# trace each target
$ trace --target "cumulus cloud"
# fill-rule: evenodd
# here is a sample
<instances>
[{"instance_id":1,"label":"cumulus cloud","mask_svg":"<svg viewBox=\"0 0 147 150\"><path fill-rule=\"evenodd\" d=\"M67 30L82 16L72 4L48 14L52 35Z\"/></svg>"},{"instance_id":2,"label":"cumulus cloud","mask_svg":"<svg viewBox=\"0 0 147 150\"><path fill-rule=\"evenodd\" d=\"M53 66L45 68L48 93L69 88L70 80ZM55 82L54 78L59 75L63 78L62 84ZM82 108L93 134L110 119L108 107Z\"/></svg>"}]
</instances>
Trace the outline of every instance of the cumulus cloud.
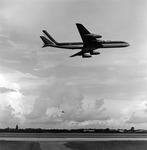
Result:
<instances>
[{"instance_id":1,"label":"cumulus cloud","mask_svg":"<svg viewBox=\"0 0 147 150\"><path fill-rule=\"evenodd\" d=\"M14 112L15 110L10 106L12 105L2 106L0 104L0 123L1 127L15 127L16 124L20 124L20 119L19 118L15 116Z\"/></svg>"},{"instance_id":2,"label":"cumulus cloud","mask_svg":"<svg viewBox=\"0 0 147 150\"><path fill-rule=\"evenodd\" d=\"M147 101L145 100L143 101L142 101L139 103L138 103L136 107L135 106L132 113L131 111L131 113L126 121L126 123L131 124L142 124L147 123L147 119L146 115L147 111ZM145 99L146 99L146 97L142 97Z\"/></svg>"},{"instance_id":3,"label":"cumulus cloud","mask_svg":"<svg viewBox=\"0 0 147 150\"><path fill-rule=\"evenodd\" d=\"M57 79L56 80L53 85L49 86L44 86L40 88L40 94L38 98L36 98L32 112L30 114L26 115L26 119L27 119L25 123L34 124L34 123L39 124L48 124L48 125L52 124L59 125L58 127L60 127L64 124L66 123L66 126L74 124L75 126L80 125L87 125L86 121L87 122L93 121L98 120L96 121L101 121L110 119L110 117L107 112L106 108L103 107L104 103L104 99L96 100L88 106L88 109L84 109L83 104L84 96L81 89L77 86L62 82Z\"/></svg>"},{"instance_id":4,"label":"cumulus cloud","mask_svg":"<svg viewBox=\"0 0 147 150\"><path fill-rule=\"evenodd\" d=\"M92 120L90 121L96 120L100 120L102 121L111 119L109 118L111 117L107 114L107 110L104 106L103 108L104 103L104 99L101 99L97 100L96 98L96 100L89 104L88 107L89 108L84 109L82 112L82 114L79 114L78 118L80 123L80 121L83 122L81 121Z\"/></svg>"},{"instance_id":5,"label":"cumulus cloud","mask_svg":"<svg viewBox=\"0 0 147 150\"><path fill-rule=\"evenodd\" d=\"M21 82L19 83L18 81L26 79L35 79L29 74L24 74L20 72L16 71L6 68L1 68L0 77L0 86L1 84L0 91L0 126L3 127L9 126L10 127L15 127L13 126L19 123L19 125L23 123L25 119L24 116L26 114L31 110L31 107L23 101L27 97L25 96L24 96L21 90ZM26 81L25 82L26 84Z\"/></svg>"},{"instance_id":6,"label":"cumulus cloud","mask_svg":"<svg viewBox=\"0 0 147 150\"><path fill-rule=\"evenodd\" d=\"M147 123L147 117L141 116L137 116L135 112L133 113L132 114L129 120L125 122L128 123Z\"/></svg>"},{"instance_id":7,"label":"cumulus cloud","mask_svg":"<svg viewBox=\"0 0 147 150\"><path fill-rule=\"evenodd\" d=\"M6 92L8 93L4 93L0 94L0 99L1 99L0 103L0 107L1 111L0 120L2 119L1 123L1 127L5 127L6 125L10 127L15 127L13 126L15 122L20 124L24 121L24 117L23 116L25 112L25 110L23 104L23 95L19 92ZM7 119L7 123L3 121L8 117L12 118L11 119ZM9 115L8 113L7 115L8 112L5 110L9 110ZM13 121L13 125L12 123Z\"/></svg>"},{"instance_id":8,"label":"cumulus cloud","mask_svg":"<svg viewBox=\"0 0 147 150\"><path fill-rule=\"evenodd\" d=\"M59 110L63 110L66 112L70 111L70 113L79 108L81 108L82 102L81 102L84 97L83 96L79 89L78 89L73 86L66 85L66 84L62 82L57 79L56 79L53 84L54 85L48 86L41 86L39 90L40 91L40 95L39 96L35 101L34 105L34 109L32 113L27 116L27 118L32 118L33 114L39 114L34 116L36 117L36 118L41 116L39 115L45 115L46 112L48 112L48 116L50 111L49 109L54 108L58 109L56 115L58 115L59 111ZM39 113L34 113L37 112Z\"/></svg>"},{"instance_id":9,"label":"cumulus cloud","mask_svg":"<svg viewBox=\"0 0 147 150\"><path fill-rule=\"evenodd\" d=\"M0 93L15 92L16 92L16 90L3 87L0 87Z\"/></svg>"},{"instance_id":10,"label":"cumulus cloud","mask_svg":"<svg viewBox=\"0 0 147 150\"><path fill-rule=\"evenodd\" d=\"M27 116L26 117L26 118L31 119L36 119L44 116L46 112L47 108L47 103L46 99L42 99L40 102L40 99L37 98L35 101L34 108L32 112Z\"/></svg>"},{"instance_id":11,"label":"cumulus cloud","mask_svg":"<svg viewBox=\"0 0 147 150\"><path fill-rule=\"evenodd\" d=\"M147 107L147 100L145 103L145 107ZM146 113L147 113L147 108L143 111Z\"/></svg>"}]
</instances>

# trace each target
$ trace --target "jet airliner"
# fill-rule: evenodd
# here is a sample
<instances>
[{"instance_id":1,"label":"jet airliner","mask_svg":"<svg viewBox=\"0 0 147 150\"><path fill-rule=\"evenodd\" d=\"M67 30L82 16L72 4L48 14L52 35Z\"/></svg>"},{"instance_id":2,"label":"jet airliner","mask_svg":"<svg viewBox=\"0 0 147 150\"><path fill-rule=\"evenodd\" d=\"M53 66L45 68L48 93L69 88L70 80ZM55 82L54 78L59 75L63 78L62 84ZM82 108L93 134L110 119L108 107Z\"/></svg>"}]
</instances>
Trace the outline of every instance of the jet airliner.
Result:
<instances>
[{"instance_id":1,"label":"jet airliner","mask_svg":"<svg viewBox=\"0 0 147 150\"><path fill-rule=\"evenodd\" d=\"M40 37L44 43L45 44L41 47L53 47L67 49L82 49L79 52L69 57L82 56L84 58L88 58L93 56L91 55L98 55L101 53L94 50L101 48L117 48L128 47L129 45L129 43L122 41L111 41L101 40L99 39L103 37L102 36L97 34L90 33L82 24L78 23L76 23L76 25L77 27L83 42L68 42L60 43L55 40L46 30L43 30L43 33L48 37L40 36ZM87 54L88 53L90 54Z\"/></svg>"}]
</instances>

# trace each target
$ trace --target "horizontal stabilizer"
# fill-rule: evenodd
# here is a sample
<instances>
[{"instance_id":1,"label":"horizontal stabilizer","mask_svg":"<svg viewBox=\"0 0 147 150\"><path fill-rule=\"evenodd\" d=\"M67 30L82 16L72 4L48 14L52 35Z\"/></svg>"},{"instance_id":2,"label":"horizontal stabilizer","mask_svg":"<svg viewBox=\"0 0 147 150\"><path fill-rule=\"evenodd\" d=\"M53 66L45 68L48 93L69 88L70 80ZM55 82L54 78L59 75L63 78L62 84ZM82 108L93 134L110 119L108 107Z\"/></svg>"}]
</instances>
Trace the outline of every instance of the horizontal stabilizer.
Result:
<instances>
[{"instance_id":1,"label":"horizontal stabilizer","mask_svg":"<svg viewBox=\"0 0 147 150\"><path fill-rule=\"evenodd\" d=\"M58 43L46 30L42 30L42 31L50 40L56 44L58 44Z\"/></svg>"},{"instance_id":2,"label":"horizontal stabilizer","mask_svg":"<svg viewBox=\"0 0 147 150\"><path fill-rule=\"evenodd\" d=\"M53 45L55 44L48 39L43 36L40 36L40 37L44 43L44 47L46 45Z\"/></svg>"}]
</instances>

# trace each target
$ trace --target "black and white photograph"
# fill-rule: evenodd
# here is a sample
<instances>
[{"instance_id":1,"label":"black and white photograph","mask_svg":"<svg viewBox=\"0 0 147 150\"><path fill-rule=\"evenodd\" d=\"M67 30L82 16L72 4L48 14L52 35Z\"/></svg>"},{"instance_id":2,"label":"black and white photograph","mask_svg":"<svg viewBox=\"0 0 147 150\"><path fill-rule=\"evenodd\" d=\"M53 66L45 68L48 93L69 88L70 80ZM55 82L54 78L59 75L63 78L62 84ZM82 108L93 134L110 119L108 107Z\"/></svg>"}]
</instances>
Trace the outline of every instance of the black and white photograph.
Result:
<instances>
[{"instance_id":1,"label":"black and white photograph","mask_svg":"<svg viewBox=\"0 0 147 150\"><path fill-rule=\"evenodd\" d=\"M0 0L0 150L102 150L145 150L147 146L147 0Z\"/></svg>"}]
</instances>

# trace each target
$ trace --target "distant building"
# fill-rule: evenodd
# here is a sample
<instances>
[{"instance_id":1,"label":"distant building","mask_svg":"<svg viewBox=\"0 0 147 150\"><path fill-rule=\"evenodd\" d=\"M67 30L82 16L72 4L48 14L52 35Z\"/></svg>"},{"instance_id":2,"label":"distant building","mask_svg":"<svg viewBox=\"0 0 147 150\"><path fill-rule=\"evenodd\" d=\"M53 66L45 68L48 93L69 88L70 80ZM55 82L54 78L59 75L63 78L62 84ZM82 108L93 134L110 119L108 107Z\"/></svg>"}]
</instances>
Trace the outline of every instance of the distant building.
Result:
<instances>
[{"instance_id":1,"label":"distant building","mask_svg":"<svg viewBox=\"0 0 147 150\"><path fill-rule=\"evenodd\" d=\"M124 129L118 129L119 132L123 133L124 131Z\"/></svg>"},{"instance_id":2,"label":"distant building","mask_svg":"<svg viewBox=\"0 0 147 150\"><path fill-rule=\"evenodd\" d=\"M84 129L84 132L95 132L95 130L93 129Z\"/></svg>"},{"instance_id":3,"label":"distant building","mask_svg":"<svg viewBox=\"0 0 147 150\"><path fill-rule=\"evenodd\" d=\"M147 132L146 130L142 129L136 129L138 130L134 130L138 133L143 133Z\"/></svg>"}]
</instances>

